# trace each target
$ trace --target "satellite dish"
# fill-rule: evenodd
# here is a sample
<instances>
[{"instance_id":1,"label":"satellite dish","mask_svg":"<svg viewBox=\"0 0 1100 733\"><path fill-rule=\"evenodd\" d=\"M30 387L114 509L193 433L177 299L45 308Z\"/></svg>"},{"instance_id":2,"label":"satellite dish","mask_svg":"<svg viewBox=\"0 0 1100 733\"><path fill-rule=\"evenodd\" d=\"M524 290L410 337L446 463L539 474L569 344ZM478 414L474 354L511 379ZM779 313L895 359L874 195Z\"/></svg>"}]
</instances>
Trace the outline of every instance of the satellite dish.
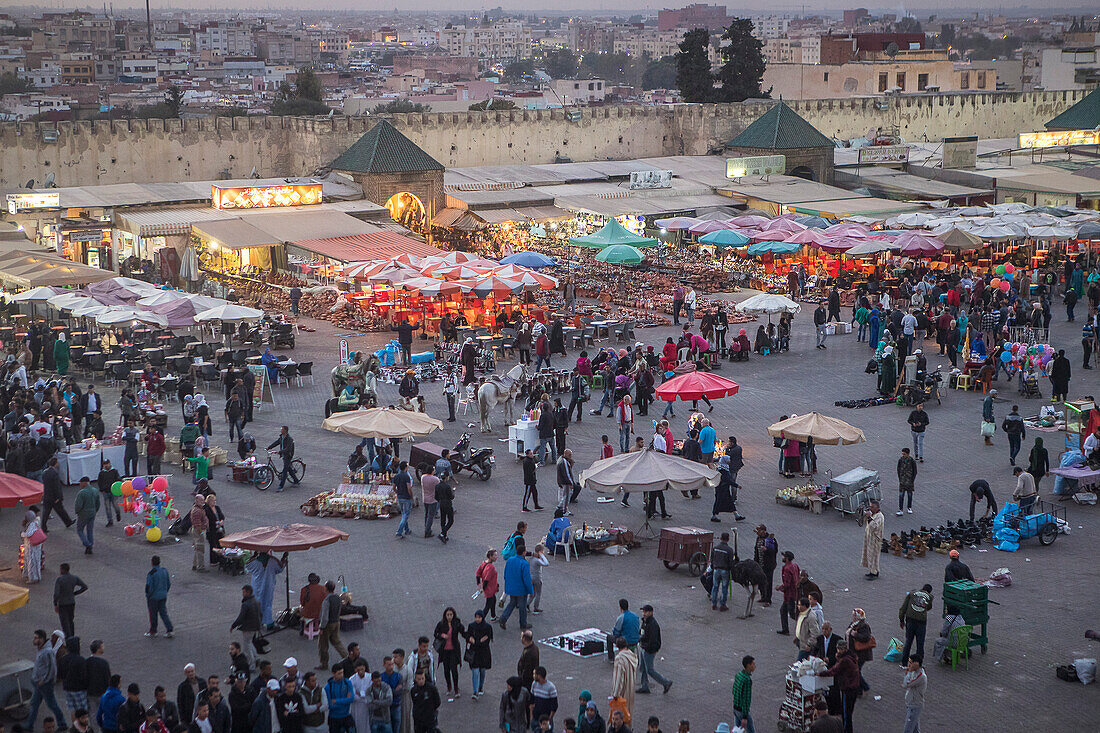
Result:
<instances>
[{"instance_id":1,"label":"satellite dish","mask_svg":"<svg viewBox=\"0 0 1100 733\"><path fill-rule=\"evenodd\" d=\"M35 186L35 179L31 179L26 183L25 188L29 189L33 189Z\"/></svg>"},{"instance_id":2,"label":"satellite dish","mask_svg":"<svg viewBox=\"0 0 1100 733\"><path fill-rule=\"evenodd\" d=\"M899 45L895 42L890 42L886 48L885 53L888 57L893 58L897 55L899 51Z\"/></svg>"},{"instance_id":3,"label":"satellite dish","mask_svg":"<svg viewBox=\"0 0 1100 733\"><path fill-rule=\"evenodd\" d=\"M49 172L44 182L44 188L51 188L55 187L55 172Z\"/></svg>"}]
</instances>

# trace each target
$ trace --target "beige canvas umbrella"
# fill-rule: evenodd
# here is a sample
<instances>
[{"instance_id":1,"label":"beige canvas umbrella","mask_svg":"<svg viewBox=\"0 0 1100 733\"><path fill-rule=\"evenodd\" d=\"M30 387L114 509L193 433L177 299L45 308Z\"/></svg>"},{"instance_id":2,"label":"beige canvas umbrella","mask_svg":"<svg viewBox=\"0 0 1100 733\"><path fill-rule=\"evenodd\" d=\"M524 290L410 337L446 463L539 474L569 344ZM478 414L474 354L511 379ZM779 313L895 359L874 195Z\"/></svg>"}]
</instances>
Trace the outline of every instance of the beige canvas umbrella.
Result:
<instances>
[{"instance_id":1,"label":"beige canvas umbrella","mask_svg":"<svg viewBox=\"0 0 1100 733\"><path fill-rule=\"evenodd\" d=\"M804 442L811 438L816 445L845 445L866 442L863 431L850 425L844 421L814 412L810 412L778 422L768 427L768 435Z\"/></svg>"},{"instance_id":2,"label":"beige canvas umbrella","mask_svg":"<svg viewBox=\"0 0 1100 733\"><path fill-rule=\"evenodd\" d=\"M393 438L422 437L443 428L443 422L423 413L391 408L372 408L334 414L323 421L322 425L324 429L357 437L382 439Z\"/></svg>"},{"instance_id":3,"label":"beige canvas umbrella","mask_svg":"<svg viewBox=\"0 0 1100 733\"><path fill-rule=\"evenodd\" d=\"M720 472L705 465L663 452L646 449L645 450L616 455L610 458L598 460L582 473L580 479L582 485L599 493L613 494L621 490L626 493L635 492L673 490L688 491L717 485Z\"/></svg>"}]
</instances>

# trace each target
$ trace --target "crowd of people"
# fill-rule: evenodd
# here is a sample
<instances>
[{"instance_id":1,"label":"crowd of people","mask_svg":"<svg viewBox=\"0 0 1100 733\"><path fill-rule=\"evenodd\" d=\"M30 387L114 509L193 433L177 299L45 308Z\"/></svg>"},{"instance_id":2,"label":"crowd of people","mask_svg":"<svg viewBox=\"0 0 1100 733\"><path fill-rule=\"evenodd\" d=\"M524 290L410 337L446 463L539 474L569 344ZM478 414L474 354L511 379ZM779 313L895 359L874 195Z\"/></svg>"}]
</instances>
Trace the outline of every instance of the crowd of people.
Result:
<instances>
[{"instance_id":1,"label":"crowd of people","mask_svg":"<svg viewBox=\"0 0 1100 733\"><path fill-rule=\"evenodd\" d=\"M735 435L720 443L709 398L693 402L681 435L673 431L674 401L658 416L649 414L660 382L691 370L713 370L716 361L789 349L792 318L785 315L774 329L760 325L753 345L745 328L728 340L729 323L722 307L698 313L690 287L674 292L674 320L683 330L660 345L581 350L572 367L567 397L529 389L526 407L538 410L538 446L527 448L521 461L524 513L554 508L545 533L529 545L525 521L496 548L488 549L473 575L478 606L470 616L446 605L431 633L416 637L416 645L367 659L358 644L341 641L340 619L351 604L347 595L313 573L299 594L298 621L316 632L318 664L305 672L292 656L275 672L262 636L280 623L272 608L276 577L286 571L285 559L262 553L248 562L239 613L229 624L228 673L202 676L188 663L173 699L158 685L148 706L142 700L143 680L130 681L112 673L102 639L92 641L84 658L76 628L76 600L89 589L68 564L60 563L53 596L61 630L35 632L34 698L24 731L34 731L42 704L57 728L114 733L408 733L434 733L441 725L441 710L464 694L481 701L495 663L493 645L516 615L522 650L514 673L500 674L499 728L506 733L522 730L627 733L644 727L634 715L635 695L652 694L651 680L667 693L674 683L658 666L662 630L652 603L633 611L629 599L620 599L610 638L614 650L609 705L583 691L573 707L558 698L553 674L540 660L530 618L553 608L554 559L574 528L570 519L581 489L568 429L588 416L614 420L619 453L649 449L682 456L718 470L710 521L731 513L737 522L738 475L746 463ZM80 478L71 517L62 496L55 452L85 436L103 438L105 404L93 384L83 390L64 374L64 346L54 348L58 377L30 382L38 356L29 341L3 365L4 453L7 470L43 480L43 506L29 509L23 524L25 580L41 580L50 515L76 527L86 554L94 553L92 524L101 509L108 527L123 520L112 486L139 473L138 445L145 441L148 475L162 472L163 428L138 426L158 375L150 365L137 393L123 388L117 403L127 456L121 468L105 462L98 476ZM898 298L874 280L858 289L851 319L874 348L881 387L896 389L897 365L922 354L922 334L955 364L959 353L992 354L1014 326L1049 327L1053 288L1043 279L1024 296L989 286L991 278L916 271L901 281ZM853 731L856 702L871 688L862 672L877 645L866 614L860 607L830 619L819 586L762 523L756 527L752 561L763 571L759 603L771 607L773 589L781 594L778 634L792 637L791 661L819 657L831 682L811 731ZM348 466L391 476L401 513L395 537L410 537L413 507L424 503L423 537L446 543L454 522L455 477L445 454L438 463L413 466L399 458L400 445L369 441L355 448ZM194 504L184 513L194 548L192 571L205 572L224 533L225 515L210 484L209 446L215 429L206 398L186 379L178 387L182 414L181 452L194 471ZM948 613L928 658L924 641L935 594L930 583L907 592L899 609L906 731L917 731L927 683L923 661L943 659L951 632L963 624L960 612ZM252 419L253 378L248 371L226 376L224 418L243 459L257 447L246 426ZM908 417L913 442L898 459L899 515L910 510L930 419L918 405ZM150 637L175 634L168 607L172 577L154 555L145 582ZM715 730L754 732L752 682L758 659L745 654L729 694L730 721ZM533 326L519 319L519 359L548 367L551 354L566 353L559 323ZM722 533L708 558L711 610L725 613L738 559ZM780 472L788 476L817 472L813 442L777 439ZM1027 471L1016 467L1018 503L1033 502L1050 462L1039 440L1030 452ZM869 581L878 577L884 516L874 503L864 525L864 563ZM288 480L295 445L285 425L273 444L283 461L279 490ZM663 492L651 492L641 502L646 517L670 519ZM1050 369L1056 398L1068 394L1069 372L1060 353ZM1014 466L1025 433L1011 413L1004 423ZM540 468L553 465L557 501L539 500ZM1089 328L1094 341L1100 283L1089 280ZM984 498L994 514L997 506L987 481L974 482L971 507ZM974 578L954 550L944 580ZM840 319L835 289L821 307L826 322ZM605 459L615 454L614 436L585 451ZM457 371L442 386L452 412L459 388ZM1064 296L1068 315L1073 320L1075 273ZM414 394L403 383L396 388L402 399L421 399L418 382ZM643 729L657 733L661 722L651 717ZM690 722L678 719L676 731L690 733ZM66 710L59 705L54 685L60 685ZM463 361L463 381L473 372Z\"/></svg>"}]
</instances>

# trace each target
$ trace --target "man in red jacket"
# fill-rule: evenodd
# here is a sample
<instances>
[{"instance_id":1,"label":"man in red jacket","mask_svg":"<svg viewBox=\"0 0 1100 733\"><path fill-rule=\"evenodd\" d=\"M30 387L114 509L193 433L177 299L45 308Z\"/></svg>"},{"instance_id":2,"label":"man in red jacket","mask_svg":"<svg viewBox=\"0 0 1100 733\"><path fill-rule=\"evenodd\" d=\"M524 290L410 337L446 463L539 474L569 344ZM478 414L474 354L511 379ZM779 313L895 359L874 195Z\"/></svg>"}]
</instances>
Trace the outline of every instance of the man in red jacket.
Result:
<instances>
[{"instance_id":1,"label":"man in red jacket","mask_svg":"<svg viewBox=\"0 0 1100 733\"><path fill-rule=\"evenodd\" d=\"M797 601L799 597L800 568L794 561L794 554L789 551L782 552L783 564L781 571L781 584L778 589L782 591L784 599L780 609L781 629L776 632L782 635L789 635L789 619L794 619L797 609Z\"/></svg>"},{"instance_id":2,"label":"man in red jacket","mask_svg":"<svg viewBox=\"0 0 1100 733\"><path fill-rule=\"evenodd\" d=\"M843 717L845 733L852 733L853 729L852 716L856 700L860 692L860 673L857 658L854 652L849 650L847 641L843 640L837 642L837 661L833 666L816 675L822 677L835 677L841 693L843 708Z\"/></svg>"}]
</instances>

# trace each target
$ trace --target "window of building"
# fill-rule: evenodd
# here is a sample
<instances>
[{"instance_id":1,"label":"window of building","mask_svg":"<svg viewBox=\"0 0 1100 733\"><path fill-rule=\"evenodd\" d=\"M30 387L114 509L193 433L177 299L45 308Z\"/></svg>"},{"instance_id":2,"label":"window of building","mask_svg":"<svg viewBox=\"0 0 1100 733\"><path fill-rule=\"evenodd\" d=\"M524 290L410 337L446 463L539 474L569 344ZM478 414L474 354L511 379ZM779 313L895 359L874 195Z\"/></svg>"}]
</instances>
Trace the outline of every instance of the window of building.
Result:
<instances>
[{"instance_id":1,"label":"window of building","mask_svg":"<svg viewBox=\"0 0 1100 733\"><path fill-rule=\"evenodd\" d=\"M899 89L903 91L905 90L906 76L905 72L900 72L896 74L896 85Z\"/></svg>"},{"instance_id":2,"label":"window of building","mask_svg":"<svg viewBox=\"0 0 1100 733\"><path fill-rule=\"evenodd\" d=\"M963 71L960 77L960 88L964 90L969 89L969 72Z\"/></svg>"},{"instance_id":3,"label":"window of building","mask_svg":"<svg viewBox=\"0 0 1100 733\"><path fill-rule=\"evenodd\" d=\"M823 72L823 81L828 83L829 79L829 72Z\"/></svg>"},{"instance_id":4,"label":"window of building","mask_svg":"<svg viewBox=\"0 0 1100 733\"><path fill-rule=\"evenodd\" d=\"M880 73L878 80L878 90L880 93L886 91L888 86L888 73Z\"/></svg>"},{"instance_id":5,"label":"window of building","mask_svg":"<svg viewBox=\"0 0 1100 733\"><path fill-rule=\"evenodd\" d=\"M983 71L979 71L977 74L977 87L983 90L986 86L986 73Z\"/></svg>"},{"instance_id":6,"label":"window of building","mask_svg":"<svg viewBox=\"0 0 1100 733\"><path fill-rule=\"evenodd\" d=\"M928 85L928 73L918 73L917 90L920 91L925 91Z\"/></svg>"},{"instance_id":7,"label":"window of building","mask_svg":"<svg viewBox=\"0 0 1100 733\"><path fill-rule=\"evenodd\" d=\"M588 86L588 90L590 91L594 91L595 86L594 83L589 83Z\"/></svg>"}]
</instances>

